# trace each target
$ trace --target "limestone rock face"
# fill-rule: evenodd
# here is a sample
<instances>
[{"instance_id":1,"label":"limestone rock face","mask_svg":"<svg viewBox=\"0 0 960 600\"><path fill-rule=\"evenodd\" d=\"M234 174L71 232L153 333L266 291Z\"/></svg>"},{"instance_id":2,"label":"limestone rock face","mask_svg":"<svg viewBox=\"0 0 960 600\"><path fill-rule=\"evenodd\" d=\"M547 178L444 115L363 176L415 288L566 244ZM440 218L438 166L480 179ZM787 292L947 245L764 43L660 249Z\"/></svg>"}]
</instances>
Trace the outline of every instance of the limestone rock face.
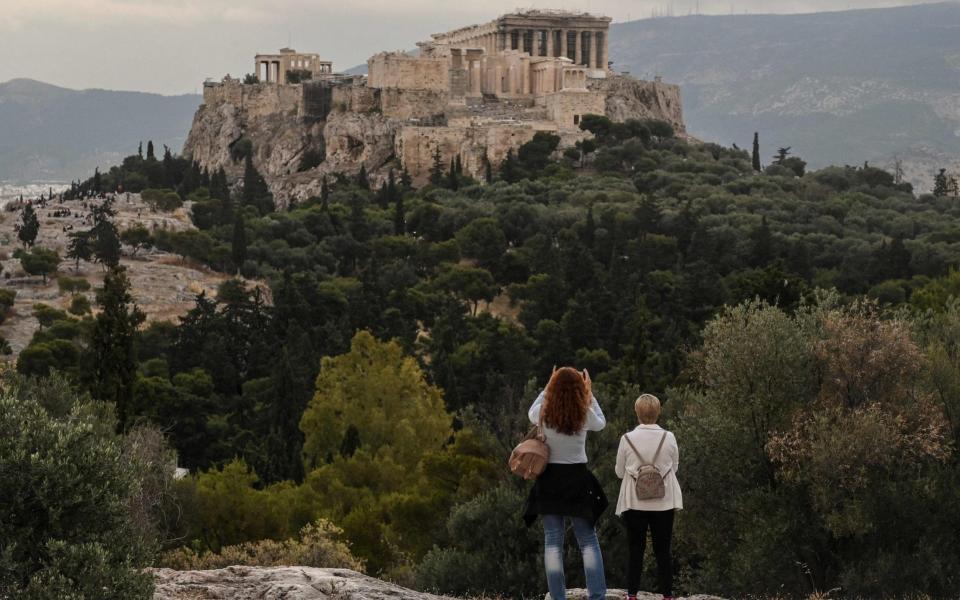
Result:
<instances>
[{"instance_id":1,"label":"limestone rock face","mask_svg":"<svg viewBox=\"0 0 960 600\"><path fill-rule=\"evenodd\" d=\"M196 113L184 147L184 154L190 156L204 167L214 170L220 167L235 175L237 170L230 157L230 146L242 136L242 125L239 108L230 102L211 104L201 104Z\"/></svg>"},{"instance_id":2,"label":"limestone rock face","mask_svg":"<svg viewBox=\"0 0 960 600\"><path fill-rule=\"evenodd\" d=\"M678 134L686 134L683 117L681 97L679 86L664 83L660 81L644 81L622 76L612 76L604 79L589 80L588 88L594 91L600 91L606 94L606 116L615 121L624 121L630 119L660 119L671 123Z\"/></svg>"},{"instance_id":3,"label":"limestone rock face","mask_svg":"<svg viewBox=\"0 0 960 600\"><path fill-rule=\"evenodd\" d=\"M572 589L567 591L567 600L589 600L589 595L585 589ZM626 597L626 590L620 589L607 589L606 600L624 600ZM679 597L675 600L724 600L716 596L704 595L692 595L694 596ZM637 596L637 600L662 600L663 595L646 592L639 592ZM550 600L550 595L546 594L545 600Z\"/></svg>"},{"instance_id":4,"label":"limestone rock face","mask_svg":"<svg viewBox=\"0 0 960 600\"><path fill-rule=\"evenodd\" d=\"M325 166L328 172L337 172L352 173L358 171L361 164L365 166L368 172L375 171L392 159L394 154L394 137L399 126L396 122L385 119L381 114L374 113L338 112L329 115L323 134L326 142L326 159Z\"/></svg>"},{"instance_id":5,"label":"limestone rock face","mask_svg":"<svg viewBox=\"0 0 960 600\"><path fill-rule=\"evenodd\" d=\"M350 570L303 567L258 567L234 566L221 569L200 571L178 571L167 569L153 569L156 585L154 600L272 600L284 598L303 600L452 600L447 598L418 592L372 578Z\"/></svg>"}]
</instances>

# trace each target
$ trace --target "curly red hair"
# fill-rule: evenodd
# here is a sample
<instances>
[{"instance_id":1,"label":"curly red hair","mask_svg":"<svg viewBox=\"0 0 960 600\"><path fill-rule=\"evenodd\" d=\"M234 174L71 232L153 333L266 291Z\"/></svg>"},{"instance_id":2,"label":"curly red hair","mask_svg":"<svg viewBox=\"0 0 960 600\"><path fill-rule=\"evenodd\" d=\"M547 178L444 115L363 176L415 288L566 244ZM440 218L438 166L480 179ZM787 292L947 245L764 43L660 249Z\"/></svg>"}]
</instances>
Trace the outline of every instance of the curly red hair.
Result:
<instances>
[{"instance_id":1,"label":"curly red hair","mask_svg":"<svg viewBox=\"0 0 960 600\"><path fill-rule=\"evenodd\" d=\"M564 367L554 372L547 386L543 408L543 422L562 434L573 435L581 431L585 424L590 401L584 379L580 372L570 367Z\"/></svg>"}]
</instances>

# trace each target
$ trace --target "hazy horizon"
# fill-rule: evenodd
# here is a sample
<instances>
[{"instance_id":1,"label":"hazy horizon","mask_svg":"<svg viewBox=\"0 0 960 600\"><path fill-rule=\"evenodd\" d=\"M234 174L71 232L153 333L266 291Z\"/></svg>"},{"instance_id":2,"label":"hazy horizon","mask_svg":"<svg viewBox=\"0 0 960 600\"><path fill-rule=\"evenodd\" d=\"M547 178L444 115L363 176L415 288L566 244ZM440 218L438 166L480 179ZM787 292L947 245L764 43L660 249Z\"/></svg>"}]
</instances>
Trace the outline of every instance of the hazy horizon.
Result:
<instances>
[{"instance_id":1,"label":"hazy horizon","mask_svg":"<svg viewBox=\"0 0 960 600\"><path fill-rule=\"evenodd\" d=\"M205 0L204 4L182 0L6 0L5 19L0 22L0 51L8 58L0 63L0 82L24 77L72 89L132 90L172 95L199 93L204 78L219 78L228 73L236 77L252 71L253 55L258 52L272 52L287 44L304 52L316 52L334 62L335 69L342 70L362 63L371 55L381 50L406 49L433 33L488 20L517 8L514 0L493 0L478 7L470 5L452 7L430 0L409 0L393 3L382 0L356 0L347 5L324 2L318 6L306 0ZM588 11L609 16L618 22L648 18L654 14L787 14L931 4L928 0L788 0L771 7L769 0L597 0L589 4ZM527 8L585 9L584 3L568 0L528 0Z\"/></svg>"}]
</instances>

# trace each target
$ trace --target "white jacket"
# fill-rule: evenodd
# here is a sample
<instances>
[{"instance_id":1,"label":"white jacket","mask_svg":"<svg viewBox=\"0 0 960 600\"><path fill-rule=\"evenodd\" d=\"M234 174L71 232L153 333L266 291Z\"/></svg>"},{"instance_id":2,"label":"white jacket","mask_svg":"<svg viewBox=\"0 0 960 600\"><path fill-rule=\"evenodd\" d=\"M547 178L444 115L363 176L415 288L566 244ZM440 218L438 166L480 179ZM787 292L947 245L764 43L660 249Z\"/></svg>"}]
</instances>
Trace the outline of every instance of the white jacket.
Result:
<instances>
[{"instance_id":1,"label":"white jacket","mask_svg":"<svg viewBox=\"0 0 960 600\"><path fill-rule=\"evenodd\" d=\"M626 510L661 511L683 508L681 490L676 475L679 463L679 449L673 433L666 431L666 437L655 465L664 476L665 492L664 498L641 500L636 497L634 477L642 464L636 454L627 442L621 438L618 450L615 470L618 477L622 480L616 510L618 516ZM659 425L640 425L626 434L647 461L652 460L664 431Z\"/></svg>"}]
</instances>

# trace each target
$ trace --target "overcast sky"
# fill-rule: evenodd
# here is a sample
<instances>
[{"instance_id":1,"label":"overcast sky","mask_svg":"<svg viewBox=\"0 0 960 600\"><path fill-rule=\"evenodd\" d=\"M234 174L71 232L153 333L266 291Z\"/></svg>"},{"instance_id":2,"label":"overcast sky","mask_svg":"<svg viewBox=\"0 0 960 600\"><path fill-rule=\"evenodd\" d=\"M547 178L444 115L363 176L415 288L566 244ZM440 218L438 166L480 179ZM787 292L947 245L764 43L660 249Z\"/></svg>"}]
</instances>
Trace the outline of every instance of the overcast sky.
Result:
<instances>
[{"instance_id":1,"label":"overcast sky","mask_svg":"<svg viewBox=\"0 0 960 600\"><path fill-rule=\"evenodd\" d=\"M0 82L23 76L71 88L99 88L136 90L172 94L198 92L205 77L219 78L226 73L236 76L252 71L255 52L274 52L286 44L305 52L316 52L333 61L335 69L345 69L365 61L368 56L380 50L408 49L429 34L492 19L521 5L525 7L578 9L611 16L616 22L649 17L654 12L684 15L697 9L704 14L813 12L929 3L925 0L665 0L487 0L475 1L447 0L0 0Z\"/></svg>"}]
</instances>

